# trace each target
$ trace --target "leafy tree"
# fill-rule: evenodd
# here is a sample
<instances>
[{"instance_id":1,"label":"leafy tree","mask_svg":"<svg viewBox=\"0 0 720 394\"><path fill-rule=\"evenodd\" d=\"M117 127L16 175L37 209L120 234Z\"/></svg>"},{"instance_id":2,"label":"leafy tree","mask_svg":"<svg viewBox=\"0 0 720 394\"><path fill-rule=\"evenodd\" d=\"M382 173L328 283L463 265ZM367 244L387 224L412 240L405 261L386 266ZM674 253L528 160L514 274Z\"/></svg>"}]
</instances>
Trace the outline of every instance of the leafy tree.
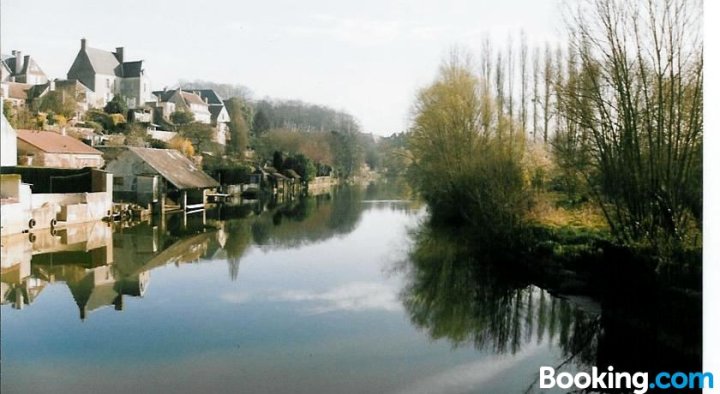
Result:
<instances>
[{"instance_id":1,"label":"leafy tree","mask_svg":"<svg viewBox=\"0 0 720 394\"><path fill-rule=\"evenodd\" d=\"M282 165L282 169L286 170L289 169L293 170L301 176L304 182L308 182L314 179L316 175L317 171L314 163L302 154L296 154L285 159Z\"/></svg>"},{"instance_id":2,"label":"leafy tree","mask_svg":"<svg viewBox=\"0 0 720 394\"><path fill-rule=\"evenodd\" d=\"M331 147L333 152L335 168L339 171L340 177L345 178L352 176L356 173L362 163L362 148L359 142L358 136L356 132L343 132L331 131Z\"/></svg>"},{"instance_id":3,"label":"leafy tree","mask_svg":"<svg viewBox=\"0 0 720 394\"><path fill-rule=\"evenodd\" d=\"M195 118L193 113L188 111L176 111L170 114L170 121L176 125L182 126L194 122Z\"/></svg>"},{"instance_id":4,"label":"leafy tree","mask_svg":"<svg viewBox=\"0 0 720 394\"><path fill-rule=\"evenodd\" d=\"M72 118L75 114L77 106L77 102L72 95L63 92L58 90L48 92L43 96L35 100L35 104L34 106L38 111L43 112L57 114L64 116L66 118Z\"/></svg>"},{"instance_id":5,"label":"leafy tree","mask_svg":"<svg viewBox=\"0 0 720 394\"><path fill-rule=\"evenodd\" d=\"M27 107L20 107L14 109L14 113L12 117L8 118L9 124L16 129L21 129L40 130L44 124L44 117L40 115L36 115L31 112Z\"/></svg>"},{"instance_id":6,"label":"leafy tree","mask_svg":"<svg viewBox=\"0 0 720 394\"><path fill-rule=\"evenodd\" d=\"M269 120L264 110L261 108L256 111L253 121L253 132L255 136L259 136L265 132L270 129L271 125Z\"/></svg>"},{"instance_id":7,"label":"leafy tree","mask_svg":"<svg viewBox=\"0 0 720 394\"><path fill-rule=\"evenodd\" d=\"M245 101L242 98L234 97L224 102L230 118L229 129L230 127L230 147L233 152L243 155L249 144L249 129L246 114L249 108Z\"/></svg>"},{"instance_id":8,"label":"leafy tree","mask_svg":"<svg viewBox=\"0 0 720 394\"><path fill-rule=\"evenodd\" d=\"M14 119L14 113L12 103L8 101L3 101L3 114L10 123L12 124Z\"/></svg>"},{"instance_id":9,"label":"leafy tree","mask_svg":"<svg viewBox=\"0 0 720 394\"><path fill-rule=\"evenodd\" d=\"M438 79L430 86L420 90L415 103L415 114L410 139L410 149L412 160L410 168L410 179L427 203L432 214L432 220L439 223L468 224L478 227L477 232L511 241L514 229L520 224L528 198L525 187L522 159L524 147L523 133L512 134L510 122L491 104L498 101L491 94L486 81L482 81L471 72L472 66L455 53L441 68Z\"/></svg>"},{"instance_id":10,"label":"leafy tree","mask_svg":"<svg viewBox=\"0 0 720 394\"><path fill-rule=\"evenodd\" d=\"M108 114L122 114L124 117L128 111L128 107L125 99L122 95L118 94L113 97L113 99L108 102L104 108L104 112Z\"/></svg>"},{"instance_id":11,"label":"leafy tree","mask_svg":"<svg viewBox=\"0 0 720 394\"><path fill-rule=\"evenodd\" d=\"M282 152L276 150L273 154L273 167L278 170L282 170L283 166L284 160Z\"/></svg>"},{"instance_id":12,"label":"leafy tree","mask_svg":"<svg viewBox=\"0 0 720 394\"><path fill-rule=\"evenodd\" d=\"M108 114L102 111L91 109L85 113L85 117L86 121L90 121L102 125L103 129L108 131L113 132L121 131L126 123L125 118L122 114Z\"/></svg>"},{"instance_id":13,"label":"leafy tree","mask_svg":"<svg viewBox=\"0 0 720 394\"><path fill-rule=\"evenodd\" d=\"M178 131L179 135L192 142L196 150L200 147L201 143L213 140L216 131L214 127L209 124L198 122L192 122L179 126Z\"/></svg>"}]
</instances>

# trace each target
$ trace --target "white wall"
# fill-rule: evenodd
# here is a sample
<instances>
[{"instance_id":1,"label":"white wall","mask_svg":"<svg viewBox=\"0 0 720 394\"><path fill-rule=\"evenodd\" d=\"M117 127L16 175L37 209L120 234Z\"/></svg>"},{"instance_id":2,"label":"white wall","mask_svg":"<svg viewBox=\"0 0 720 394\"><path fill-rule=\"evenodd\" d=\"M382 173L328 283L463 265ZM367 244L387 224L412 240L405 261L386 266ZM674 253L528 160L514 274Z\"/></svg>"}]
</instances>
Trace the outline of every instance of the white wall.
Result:
<instances>
[{"instance_id":1,"label":"white wall","mask_svg":"<svg viewBox=\"0 0 720 394\"><path fill-rule=\"evenodd\" d=\"M0 131L1 135L0 144L0 166L17 166L17 135L14 129L10 125L4 115L0 113ZM2 99L0 99L0 109L2 106Z\"/></svg>"}]
</instances>

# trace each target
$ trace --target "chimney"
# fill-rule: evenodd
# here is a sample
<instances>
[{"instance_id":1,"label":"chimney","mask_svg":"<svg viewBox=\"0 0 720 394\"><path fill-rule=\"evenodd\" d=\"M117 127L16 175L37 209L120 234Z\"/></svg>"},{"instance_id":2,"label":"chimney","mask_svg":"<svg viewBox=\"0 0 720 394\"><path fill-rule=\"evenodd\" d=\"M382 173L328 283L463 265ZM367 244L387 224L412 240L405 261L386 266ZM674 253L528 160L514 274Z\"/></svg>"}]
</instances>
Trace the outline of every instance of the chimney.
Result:
<instances>
[{"instance_id":1,"label":"chimney","mask_svg":"<svg viewBox=\"0 0 720 394\"><path fill-rule=\"evenodd\" d=\"M85 51L87 47L87 40L84 38L82 38L81 41L81 51Z\"/></svg>"},{"instance_id":2,"label":"chimney","mask_svg":"<svg viewBox=\"0 0 720 394\"><path fill-rule=\"evenodd\" d=\"M14 72L15 74L19 74L22 70L23 62L22 52L20 51L15 51L15 68Z\"/></svg>"},{"instance_id":3,"label":"chimney","mask_svg":"<svg viewBox=\"0 0 720 394\"><path fill-rule=\"evenodd\" d=\"M122 47L118 47L116 48L115 57L117 58L118 62L122 64L124 61L124 48Z\"/></svg>"}]
</instances>

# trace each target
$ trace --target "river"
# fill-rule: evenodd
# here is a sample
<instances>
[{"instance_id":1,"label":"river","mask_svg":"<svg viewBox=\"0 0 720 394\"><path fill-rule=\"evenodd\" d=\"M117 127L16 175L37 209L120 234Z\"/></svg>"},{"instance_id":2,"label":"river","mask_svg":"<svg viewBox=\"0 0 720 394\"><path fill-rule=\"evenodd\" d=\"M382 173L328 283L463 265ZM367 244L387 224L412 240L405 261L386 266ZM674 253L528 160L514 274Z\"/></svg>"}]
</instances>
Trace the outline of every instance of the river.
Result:
<instances>
[{"instance_id":1,"label":"river","mask_svg":"<svg viewBox=\"0 0 720 394\"><path fill-rule=\"evenodd\" d=\"M425 230L423 205L410 199L405 188L373 185L366 187L346 187L286 204L269 202L217 207L203 213L170 215L163 220L122 225L95 223L35 235L33 243L27 234L3 238L3 248L0 387L3 393L225 393L520 393L537 391L538 367L544 364L572 372L610 361L642 335L606 317L600 303L585 297L557 297L539 288L490 269L482 269L450 242ZM653 349L658 339L640 341L632 352Z\"/></svg>"}]
</instances>

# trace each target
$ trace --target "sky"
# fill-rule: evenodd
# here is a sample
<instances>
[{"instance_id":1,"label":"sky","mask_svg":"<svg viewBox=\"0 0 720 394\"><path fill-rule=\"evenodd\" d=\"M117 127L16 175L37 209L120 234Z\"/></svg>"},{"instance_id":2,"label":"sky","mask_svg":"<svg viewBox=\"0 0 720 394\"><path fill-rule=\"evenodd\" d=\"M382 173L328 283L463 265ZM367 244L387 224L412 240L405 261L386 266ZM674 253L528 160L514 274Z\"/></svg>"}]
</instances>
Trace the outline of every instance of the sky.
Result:
<instances>
[{"instance_id":1,"label":"sky","mask_svg":"<svg viewBox=\"0 0 720 394\"><path fill-rule=\"evenodd\" d=\"M125 0L121 2L80 0L2 0L0 4L0 49L4 55L15 49L33 56L50 78L64 78L79 49L81 37L85 37L91 47L109 50L122 46L127 60L144 60L154 89L177 86L178 80L204 80L248 86L254 98L297 99L346 111L357 118L365 132L387 135L407 129L410 124L410 109L417 90L431 83L442 60L452 48L461 48L478 55L482 39L488 35L499 44L524 29L530 43L559 42L563 29L560 0L504 0L388 1L384 0L344 1L330 0L282 1L156 0Z\"/></svg>"}]
</instances>

